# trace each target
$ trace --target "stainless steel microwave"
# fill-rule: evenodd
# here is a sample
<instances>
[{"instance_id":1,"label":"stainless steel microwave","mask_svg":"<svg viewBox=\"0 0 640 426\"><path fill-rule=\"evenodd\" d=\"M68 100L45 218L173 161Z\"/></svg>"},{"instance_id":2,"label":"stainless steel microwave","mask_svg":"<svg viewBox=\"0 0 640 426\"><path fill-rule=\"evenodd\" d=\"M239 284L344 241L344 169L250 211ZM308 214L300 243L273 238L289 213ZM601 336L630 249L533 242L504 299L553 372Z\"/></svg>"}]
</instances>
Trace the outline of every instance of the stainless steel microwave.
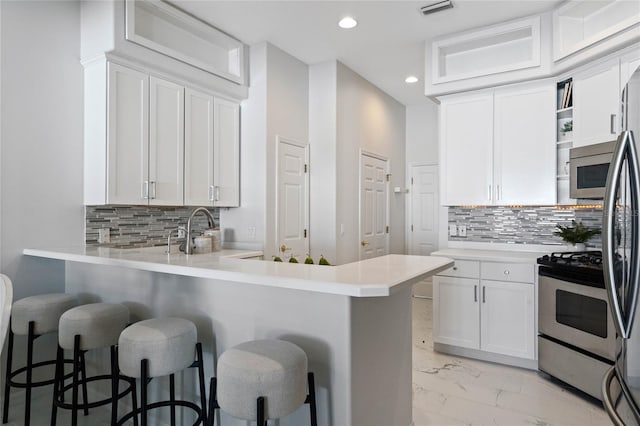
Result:
<instances>
[{"instance_id":1,"label":"stainless steel microwave","mask_svg":"<svg viewBox=\"0 0 640 426\"><path fill-rule=\"evenodd\" d=\"M604 196L608 172L616 141L608 142L573 148L570 151L570 197L576 199L602 199Z\"/></svg>"}]
</instances>

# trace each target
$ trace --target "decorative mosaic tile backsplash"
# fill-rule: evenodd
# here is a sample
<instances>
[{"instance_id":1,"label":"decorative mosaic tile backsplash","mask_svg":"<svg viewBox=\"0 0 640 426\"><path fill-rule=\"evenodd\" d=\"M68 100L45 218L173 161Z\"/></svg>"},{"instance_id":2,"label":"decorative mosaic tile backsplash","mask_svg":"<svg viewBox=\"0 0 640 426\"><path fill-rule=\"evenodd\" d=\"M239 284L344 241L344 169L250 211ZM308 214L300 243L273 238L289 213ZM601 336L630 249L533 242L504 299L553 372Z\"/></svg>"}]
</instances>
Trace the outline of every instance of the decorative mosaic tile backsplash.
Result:
<instances>
[{"instance_id":1,"label":"decorative mosaic tile backsplash","mask_svg":"<svg viewBox=\"0 0 640 426\"><path fill-rule=\"evenodd\" d=\"M167 238L171 230L173 237L177 237L177 226L186 226L189 215L194 207L157 207L135 206L85 206L85 220L86 224L85 235L86 245L98 245L98 229L110 228L110 243L105 245L120 247L143 247L167 244ZM203 214L197 214L192 223L192 230L197 236L205 229L209 227L207 219ZM210 208L217 225L219 225L219 209Z\"/></svg>"},{"instance_id":2,"label":"decorative mosaic tile backsplash","mask_svg":"<svg viewBox=\"0 0 640 426\"><path fill-rule=\"evenodd\" d=\"M602 209L596 206L582 207L530 207L449 207L448 212L448 224L466 225L467 237L449 236L449 241L522 244L559 245L565 244L561 238L553 235L557 225L570 225L572 220L583 223L587 227L600 229L602 224ZM601 247L601 238L598 234L587 243L587 247L597 248Z\"/></svg>"}]
</instances>

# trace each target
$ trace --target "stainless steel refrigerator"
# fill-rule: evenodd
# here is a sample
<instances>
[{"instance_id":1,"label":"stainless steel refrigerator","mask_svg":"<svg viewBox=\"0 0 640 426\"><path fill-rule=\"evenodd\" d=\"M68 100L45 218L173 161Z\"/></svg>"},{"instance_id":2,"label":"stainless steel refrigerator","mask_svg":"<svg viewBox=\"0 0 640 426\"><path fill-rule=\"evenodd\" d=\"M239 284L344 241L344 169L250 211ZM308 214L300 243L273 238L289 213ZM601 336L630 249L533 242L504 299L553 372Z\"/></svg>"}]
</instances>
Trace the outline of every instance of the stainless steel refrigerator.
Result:
<instances>
[{"instance_id":1,"label":"stainless steel refrigerator","mask_svg":"<svg viewBox=\"0 0 640 426\"><path fill-rule=\"evenodd\" d=\"M637 141L640 137L640 69L637 69L626 85L622 95L621 109L623 130L618 138L608 173L603 209L603 264L610 309L617 331L617 339L615 365L606 373L602 383L603 401L606 410L615 425L640 425L640 315L638 311L640 279L640 166Z\"/></svg>"}]
</instances>

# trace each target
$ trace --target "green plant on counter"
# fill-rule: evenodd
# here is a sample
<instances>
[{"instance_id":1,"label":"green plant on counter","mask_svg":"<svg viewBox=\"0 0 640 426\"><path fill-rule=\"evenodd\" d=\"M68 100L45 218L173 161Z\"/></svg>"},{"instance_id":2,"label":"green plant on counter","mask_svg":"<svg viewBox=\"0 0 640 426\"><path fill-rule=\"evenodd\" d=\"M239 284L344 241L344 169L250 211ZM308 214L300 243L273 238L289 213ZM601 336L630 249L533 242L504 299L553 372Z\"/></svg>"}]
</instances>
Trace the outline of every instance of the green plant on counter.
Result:
<instances>
[{"instance_id":1,"label":"green plant on counter","mask_svg":"<svg viewBox=\"0 0 640 426\"><path fill-rule=\"evenodd\" d=\"M275 262L283 262L281 257L277 256L273 256L274 263Z\"/></svg>"},{"instance_id":2,"label":"green plant on counter","mask_svg":"<svg viewBox=\"0 0 640 426\"><path fill-rule=\"evenodd\" d=\"M330 262L322 255L321 255L319 260L318 263L320 265L324 265L331 266ZM313 258L312 258L307 253L307 256L304 261L305 264L314 264ZM299 263L299 262L296 257L292 256L291 255L288 262L291 263ZM273 261L276 262L284 262L280 256L273 256Z\"/></svg>"},{"instance_id":3,"label":"green plant on counter","mask_svg":"<svg viewBox=\"0 0 640 426\"><path fill-rule=\"evenodd\" d=\"M602 232L598 229L591 229L583 225L582 222L577 222L574 220L572 220L572 226L567 226L557 225L558 230L554 232L554 235L561 237L563 241L564 241L570 244L584 243L594 236L599 234Z\"/></svg>"},{"instance_id":4,"label":"green plant on counter","mask_svg":"<svg viewBox=\"0 0 640 426\"><path fill-rule=\"evenodd\" d=\"M289 263L299 263L297 259L296 258L292 256L289 260Z\"/></svg>"},{"instance_id":5,"label":"green plant on counter","mask_svg":"<svg viewBox=\"0 0 640 426\"><path fill-rule=\"evenodd\" d=\"M327 260L327 259L322 256L324 255L321 255L320 259L318 263L320 264L318 265L325 265L329 266L331 265Z\"/></svg>"},{"instance_id":6,"label":"green plant on counter","mask_svg":"<svg viewBox=\"0 0 640 426\"><path fill-rule=\"evenodd\" d=\"M571 132L573 128L573 121L571 120L564 123L562 128L561 130L566 133L569 132Z\"/></svg>"},{"instance_id":7,"label":"green plant on counter","mask_svg":"<svg viewBox=\"0 0 640 426\"><path fill-rule=\"evenodd\" d=\"M306 264L314 264L314 262L312 258L311 258L309 254L307 254L307 256L304 262Z\"/></svg>"}]
</instances>

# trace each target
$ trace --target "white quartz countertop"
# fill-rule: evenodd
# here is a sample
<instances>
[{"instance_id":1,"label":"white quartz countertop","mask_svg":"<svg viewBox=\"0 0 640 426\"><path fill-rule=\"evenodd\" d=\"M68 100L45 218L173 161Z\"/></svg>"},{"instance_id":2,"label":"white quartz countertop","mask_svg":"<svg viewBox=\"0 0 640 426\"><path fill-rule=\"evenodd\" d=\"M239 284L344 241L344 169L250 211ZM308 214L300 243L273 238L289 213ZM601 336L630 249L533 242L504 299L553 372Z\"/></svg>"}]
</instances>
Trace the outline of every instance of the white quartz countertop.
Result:
<instances>
[{"instance_id":1,"label":"white quartz countertop","mask_svg":"<svg viewBox=\"0 0 640 426\"><path fill-rule=\"evenodd\" d=\"M433 256L441 256L463 260L494 261L516 263L536 263L537 258L550 253L540 252L496 250L466 249L444 249L430 253Z\"/></svg>"},{"instance_id":2,"label":"white quartz countertop","mask_svg":"<svg viewBox=\"0 0 640 426\"><path fill-rule=\"evenodd\" d=\"M337 266L331 266L296 264L242 258L262 255L261 251L227 250L204 254L186 255L180 252L166 254L166 247L158 247L135 249L122 249L88 246L77 246L62 248L40 249L23 249L23 255L100 265L115 266L162 273L259 285L358 297L376 297L387 296L404 285L409 285L417 280L440 272L453 266L453 261L447 257L425 256L389 255Z\"/></svg>"}]
</instances>

